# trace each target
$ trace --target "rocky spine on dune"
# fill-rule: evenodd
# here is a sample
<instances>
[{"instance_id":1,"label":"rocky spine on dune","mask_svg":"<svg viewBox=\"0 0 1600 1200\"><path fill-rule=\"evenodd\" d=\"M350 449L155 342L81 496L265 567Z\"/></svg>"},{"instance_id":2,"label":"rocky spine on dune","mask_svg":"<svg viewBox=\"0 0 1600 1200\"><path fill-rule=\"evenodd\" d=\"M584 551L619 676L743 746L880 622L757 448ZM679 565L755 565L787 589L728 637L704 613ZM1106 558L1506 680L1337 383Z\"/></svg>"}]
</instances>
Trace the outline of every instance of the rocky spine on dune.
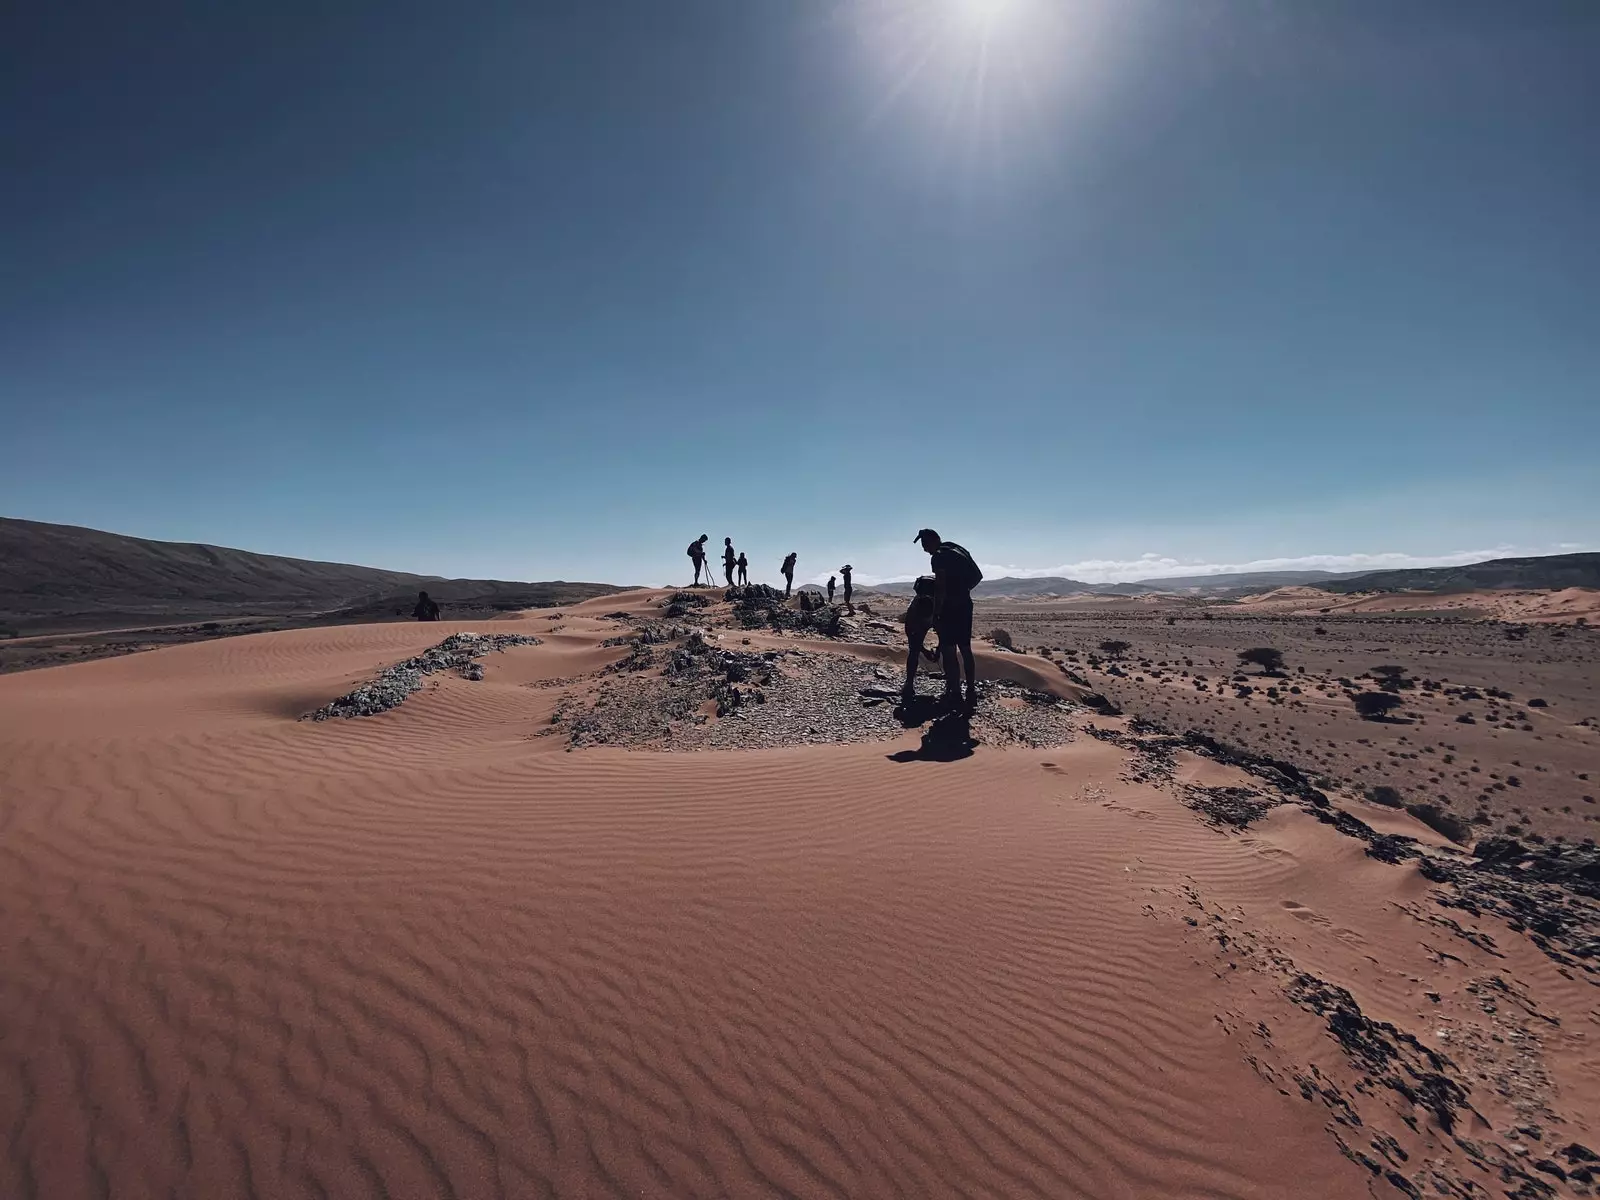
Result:
<instances>
[{"instance_id":1,"label":"rocky spine on dune","mask_svg":"<svg viewBox=\"0 0 1600 1200\"><path fill-rule=\"evenodd\" d=\"M375 715L395 708L420 689L426 676L443 671L455 671L463 678L477 682L483 678L483 670L477 660L490 653L515 645L539 645L541 640L530 635L463 633L451 635L438 645L386 669L371 681L309 713L302 719L321 721L333 718L351 718Z\"/></svg>"}]
</instances>

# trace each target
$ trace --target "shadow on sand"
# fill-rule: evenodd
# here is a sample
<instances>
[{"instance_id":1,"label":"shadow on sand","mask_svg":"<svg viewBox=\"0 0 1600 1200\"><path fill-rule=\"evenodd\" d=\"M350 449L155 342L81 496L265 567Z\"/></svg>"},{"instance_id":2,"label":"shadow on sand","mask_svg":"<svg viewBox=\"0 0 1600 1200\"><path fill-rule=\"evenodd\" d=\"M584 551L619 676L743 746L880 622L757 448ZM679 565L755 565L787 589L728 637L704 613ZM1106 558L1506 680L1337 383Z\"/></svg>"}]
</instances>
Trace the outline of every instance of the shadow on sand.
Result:
<instances>
[{"instance_id":1,"label":"shadow on sand","mask_svg":"<svg viewBox=\"0 0 1600 1200\"><path fill-rule=\"evenodd\" d=\"M969 717L965 712L953 711L937 717L924 734L919 749L900 751L886 756L890 761L901 762L927 761L950 762L969 757L973 754L976 743L971 734ZM921 722L911 720L909 711L905 714L901 719L910 727ZM928 697L928 703L937 709L937 702Z\"/></svg>"}]
</instances>

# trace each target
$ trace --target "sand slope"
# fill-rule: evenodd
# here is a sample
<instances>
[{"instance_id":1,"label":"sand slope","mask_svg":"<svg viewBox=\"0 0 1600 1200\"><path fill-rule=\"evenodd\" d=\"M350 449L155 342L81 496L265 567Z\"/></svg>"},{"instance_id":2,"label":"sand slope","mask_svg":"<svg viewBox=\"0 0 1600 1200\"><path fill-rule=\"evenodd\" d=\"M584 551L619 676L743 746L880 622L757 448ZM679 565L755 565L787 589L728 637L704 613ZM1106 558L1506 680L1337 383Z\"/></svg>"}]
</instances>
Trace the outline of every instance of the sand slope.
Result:
<instances>
[{"instance_id":1,"label":"sand slope","mask_svg":"<svg viewBox=\"0 0 1600 1200\"><path fill-rule=\"evenodd\" d=\"M1161 790L1123 779L1124 751L1088 738L1054 751L983 752L955 764L890 761L882 744L723 754L566 753L559 738L540 737L565 680L611 662L615 597L517 623L547 640L491 659L484 683L445 679L384 716L314 725L293 718L459 626L372 625L248 636L0 679L0 1195L9 1197L1198 1196L1361 1196L1389 1187L1340 1153L1326 1112L1244 1047L1248 990L1181 914L1183 887L1249 910L1262 937L1308 938L1301 951L1331 972L1388 952L1413 976L1415 933L1388 900L1410 901L1416 875L1367 861L1325 828L1289 820L1244 839L1216 834ZM1535 953L1513 945L1516 966L1558 1003L1593 1004ZM1370 1001L1398 1019L1423 1000L1387 969L1370 971ZM1338 1051L1313 1019L1286 1019L1306 1046L1336 1072Z\"/></svg>"}]
</instances>

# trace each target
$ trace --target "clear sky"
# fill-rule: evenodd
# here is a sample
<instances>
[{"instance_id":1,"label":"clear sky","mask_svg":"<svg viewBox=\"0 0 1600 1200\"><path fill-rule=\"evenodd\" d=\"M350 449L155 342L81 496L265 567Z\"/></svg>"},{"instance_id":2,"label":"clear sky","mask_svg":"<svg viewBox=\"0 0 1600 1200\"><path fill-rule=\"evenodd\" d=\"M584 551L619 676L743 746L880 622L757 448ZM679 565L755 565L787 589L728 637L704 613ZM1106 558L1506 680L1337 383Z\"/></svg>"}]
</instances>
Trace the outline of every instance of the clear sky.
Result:
<instances>
[{"instance_id":1,"label":"clear sky","mask_svg":"<svg viewBox=\"0 0 1600 1200\"><path fill-rule=\"evenodd\" d=\"M665 0L214 4L7 4L0 19L0 514L449 575L663 582L685 575L691 537L732 535L765 579L792 548L807 579L852 561L862 582L925 568L911 535L927 524L970 547L987 569L1107 579L1284 561L1345 566L1600 547L1600 10L1594 0Z\"/></svg>"}]
</instances>

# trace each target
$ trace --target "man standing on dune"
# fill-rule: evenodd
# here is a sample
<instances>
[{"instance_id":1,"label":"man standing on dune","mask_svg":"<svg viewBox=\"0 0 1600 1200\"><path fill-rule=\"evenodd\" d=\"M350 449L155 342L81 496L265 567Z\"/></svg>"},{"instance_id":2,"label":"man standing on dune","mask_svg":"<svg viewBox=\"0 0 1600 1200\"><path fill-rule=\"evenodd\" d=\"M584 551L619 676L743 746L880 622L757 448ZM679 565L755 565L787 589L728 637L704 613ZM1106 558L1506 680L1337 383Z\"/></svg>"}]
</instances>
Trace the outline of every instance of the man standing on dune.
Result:
<instances>
[{"instance_id":1,"label":"man standing on dune","mask_svg":"<svg viewBox=\"0 0 1600 1200\"><path fill-rule=\"evenodd\" d=\"M726 583L729 588L734 587L734 572L737 560L737 555L731 543L731 537L725 537L725 545L723 553L723 559Z\"/></svg>"},{"instance_id":2,"label":"man standing on dune","mask_svg":"<svg viewBox=\"0 0 1600 1200\"><path fill-rule=\"evenodd\" d=\"M690 586L698 586L700 582L700 576L702 568L706 568L706 580L708 585L711 581L711 574L707 564L707 557L704 544L709 540L709 535L703 534L688 546L687 552L694 566L694 583Z\"/></svg>"},{"instance_id":3,"label":"man standing on dune","mask_svg":"<svg viewBox=\"0 0 1600 1200\"><path fill-rule=\"evenodd\" d=\"M783 561L781 571L786 580L785 598L789 597L792 591L793 579L798 555L794 552L790 552Z\"/></svg>"},{"instance_id":4,"label":"man standing on dune","mask_svg":"<svg viewBox=\"0 0 1600 1200\"><path fill-rule=\"evenodd\" d=\"M975 675L975 662L971 644L973 617L972 591L984 577L968 550L958 544L943 540L935 530L924 528L915 539L930 556L933 574L936 581L934 627L939 636L946 683L944 700L953 707L961 706L961 678L957 658L959 652L967 687L966 708L976 710L978 699Z\"/></svg>"}]
</instances>

